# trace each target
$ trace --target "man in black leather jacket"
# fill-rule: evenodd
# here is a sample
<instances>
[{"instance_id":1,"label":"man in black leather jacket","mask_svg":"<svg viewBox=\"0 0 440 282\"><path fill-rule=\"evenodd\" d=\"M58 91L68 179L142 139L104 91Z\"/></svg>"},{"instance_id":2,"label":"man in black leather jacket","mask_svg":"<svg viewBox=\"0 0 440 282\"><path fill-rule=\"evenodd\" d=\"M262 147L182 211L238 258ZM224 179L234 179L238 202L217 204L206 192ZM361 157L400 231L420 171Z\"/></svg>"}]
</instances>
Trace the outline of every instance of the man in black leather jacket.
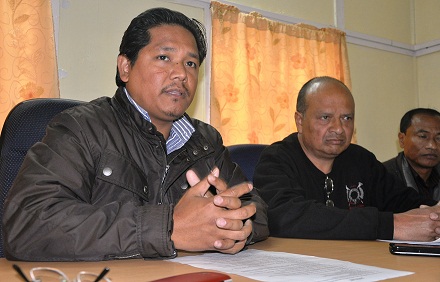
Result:
<instances>
[{"instance_id":1,"label":"man in black leather jacket","mask_svg":"<svg viewBox=\"0 0 440 282\"><path fill-rule=\"evenodd\" d=\"M48 126L45 138L30 149L6 200L3 221L6 258L16 260L47 261L102 260L129 258L174 258L178 250L197 251L213 250L233 254L243 249L246 244L265 239L268 235L266 206L238 167L232 162L219 134L212 126L191 118L185 114L195 95L199 67L206 55L206 44L203 26L180 13L158 7L142 13L131 22L123 37L117 62L117 83L119 87L113 98L104 97L68 110L55 117Z\"/></svg>"},{"instance_id":2,"label":"man in black leather jacket","mask_svg":"<svg viewBox=\"0 0 440 282\"><path fill-rule=\"evenodd\" d=\"M399 145L404 150L395 157L383 163L388 171L404 182L407 186L413 188L424 198L440 201L440 114L437 110L428 108L416 108L405 113L400 122L400 132L398 133Z\"/></svg>"}]
</instances>

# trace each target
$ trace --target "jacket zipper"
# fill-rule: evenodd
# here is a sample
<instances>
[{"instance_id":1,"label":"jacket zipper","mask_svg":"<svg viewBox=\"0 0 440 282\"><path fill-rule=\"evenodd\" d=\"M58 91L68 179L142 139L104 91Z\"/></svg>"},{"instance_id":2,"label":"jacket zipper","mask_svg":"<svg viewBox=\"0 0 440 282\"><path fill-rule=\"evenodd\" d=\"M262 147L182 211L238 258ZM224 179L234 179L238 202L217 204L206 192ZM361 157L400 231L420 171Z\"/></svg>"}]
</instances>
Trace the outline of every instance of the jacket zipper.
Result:
<instances>
[{"instance_id":1,"label":"jacket zipper","mask_svg":"<svg viewBox=\"0 0 440 282\"><path fill-rule=\"evenodd\" d=\"M163 191L165 179L168 173L170 166L168 163L165 167L165 171L164 174L162 178L160 190L160 202L157 204L161 205L163 203L164 191Z\"/></svg>"},{"instance_id":2,"label":"jacket zipper","mask_svg":"<svg viewBox=\"0 0 440 282\"><path fill-rule=\"evenodd\" d=\"M176 158L182 153L186 150L184 150L178 154L172 159L170 161L165 167L165 170L161 181L160 194L160 202L158 203L159 205L163 204L164 196L164 186L165 180L170 168L170 165L173 161ZM165 159L166 161L166 157L165 155ZM166 155L166 152L165 153Z\"/></svg>"},{"instance_id":3,"label":"jacket zipper","mask_svg":"<svg viewBox=\"0 0 440 282\"><path fill-rule=\"evenodd\" d=\"M120 259L126 259L138 257L143 257L139 254L141 253L136 253L138 254L123 256L116 256L113 258Z\"/></svg>"}]
</instances>

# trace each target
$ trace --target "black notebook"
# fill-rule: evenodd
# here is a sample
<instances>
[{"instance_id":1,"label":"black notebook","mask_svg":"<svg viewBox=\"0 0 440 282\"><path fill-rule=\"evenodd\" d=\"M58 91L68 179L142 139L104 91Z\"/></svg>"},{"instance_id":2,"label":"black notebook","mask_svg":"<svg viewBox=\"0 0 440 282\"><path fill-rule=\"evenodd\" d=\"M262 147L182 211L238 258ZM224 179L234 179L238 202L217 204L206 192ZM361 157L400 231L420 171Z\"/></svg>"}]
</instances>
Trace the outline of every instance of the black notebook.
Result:
<instances>
[{"instance_id":1,"label":"black notebook","mask_svg":"<svg viewBox=\"0 0 440 282\"><path fill-rule=\"evenodd\" d=\"M390 243L389 246L389 250L391 254L400 255L406 255L427 256L436 256L440 257L440 245L438 244L418 244L398 243Z\"/></svg>"}]
</instances>

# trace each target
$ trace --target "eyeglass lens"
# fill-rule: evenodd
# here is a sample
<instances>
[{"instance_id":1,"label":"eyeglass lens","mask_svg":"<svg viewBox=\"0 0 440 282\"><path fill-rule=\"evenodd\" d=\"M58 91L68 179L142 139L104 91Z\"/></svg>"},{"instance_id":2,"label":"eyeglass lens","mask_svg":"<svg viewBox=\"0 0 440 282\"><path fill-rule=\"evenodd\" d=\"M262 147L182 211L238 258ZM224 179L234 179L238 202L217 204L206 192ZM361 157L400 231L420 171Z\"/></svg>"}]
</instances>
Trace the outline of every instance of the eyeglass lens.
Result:
<instances>
[{"instance_id":1,"label":"eyeglass lens","mask_svg":"<svg viewBox=\"0 0 440 282\"><path fill-rule=\"evenodd\" d=\"M325 180L324 190L325 190L327 198L326 202L326 206L330 207L334 207L334 202L330 199L330 195L333 191L334 187L333 180L327 176Z\"/></svg>"},{"instance_id":2,"label":"eyeglass lens","mask_svg":"<svg viewBox=\"0 0 440 282\"><path fill-rule=\"evenodd\" d=\"M112 281L108 278L104 277L100 277L99 275L92 273L81 271L80 274L79 272L75 281L78 282L88 282L103 281L110 282Z\"/></svg>"},{"instance_id":3,"label":"eyeglass lens","mask_svg":"<svg viewBox=\"0 0 440 282\"><path fill-rule=\"evenodd\" d=\"M31 269L30 274L32 281L51 282L67 282L69 281L66 275L61 271L57 269L51 268L37 267L39 268L35 268Z\"/></svg>"},{"instance_id":4,"label":"eyeglass lens","mask_svg":"<svg viewBox=\"0 0 440 282\"><path fill-rule=\"evenodd\" d=\"M45 267L35 267L30 270L30 274L32 282L69 282L67 275L60 270L55 268ZM83 271L79 272L74 282L89 282L102 281L111 282L110 278L104 277L109 270L109 268L104 268L103 272L99 275Z\"/></svg>"}]
</instances>

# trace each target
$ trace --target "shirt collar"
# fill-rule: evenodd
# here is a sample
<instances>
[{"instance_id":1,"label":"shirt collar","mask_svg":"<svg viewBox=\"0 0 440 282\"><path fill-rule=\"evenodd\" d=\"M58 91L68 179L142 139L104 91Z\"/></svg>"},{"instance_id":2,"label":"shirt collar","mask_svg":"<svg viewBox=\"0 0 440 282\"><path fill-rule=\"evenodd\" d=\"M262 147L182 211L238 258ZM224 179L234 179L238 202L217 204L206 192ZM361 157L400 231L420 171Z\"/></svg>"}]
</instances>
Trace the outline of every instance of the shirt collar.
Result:
<instances>
[{"instance_id":1,"label":"shirt collar","mask_svg":"<svg viewBox=\"0 0 440 282\"><path fill-rule=\"evenodd\" d=\"M171 129L169 137L166 141L167 155L181 148L191 137L195 130L194 126L191 123L186 116L182 116L182 117L174 121ZM130 95L124 86L124 90L129 101L138 111L143 117L147 121L151 122L151 118L149 117L148 112L136 103Z\"/></svg>"}]
</instances>

